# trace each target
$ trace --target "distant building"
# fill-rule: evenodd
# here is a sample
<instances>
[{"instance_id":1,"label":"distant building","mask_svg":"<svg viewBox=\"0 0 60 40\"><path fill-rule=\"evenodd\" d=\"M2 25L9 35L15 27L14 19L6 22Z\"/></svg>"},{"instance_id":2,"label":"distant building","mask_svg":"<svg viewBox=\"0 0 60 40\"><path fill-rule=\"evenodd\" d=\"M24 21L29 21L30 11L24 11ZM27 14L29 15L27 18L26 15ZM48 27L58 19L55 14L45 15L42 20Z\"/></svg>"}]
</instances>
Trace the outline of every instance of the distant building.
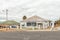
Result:
<instances>
[{"instance_id":1,"label":"distant building","mask_svg":"<svg viewBox=\"0 0 60 40\"><path fill-rule=\"evenodd\" d=\"M12 20L7 20L9 21L5 21L0 24L0 28L18 28L16 27L20 25L21 24L17 22Z\"/></svg>"}]
</instances>

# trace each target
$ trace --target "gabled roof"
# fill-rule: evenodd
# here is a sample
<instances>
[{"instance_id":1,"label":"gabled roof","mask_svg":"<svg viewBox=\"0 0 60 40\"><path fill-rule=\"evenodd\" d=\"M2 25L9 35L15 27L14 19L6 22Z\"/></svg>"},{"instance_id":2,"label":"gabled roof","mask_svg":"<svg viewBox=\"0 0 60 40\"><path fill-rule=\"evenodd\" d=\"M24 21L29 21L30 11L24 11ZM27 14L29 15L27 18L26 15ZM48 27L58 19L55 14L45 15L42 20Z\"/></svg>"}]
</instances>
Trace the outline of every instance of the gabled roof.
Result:
<instances>
[{"instance_id":1,"label":"gabled roof","mask_svg":"<svg viewBox=\"0 0 60 40\"><path fill-rule=\"evenodd\" d=\"M45 19L35 15L36 16L33 16L25 20L22 21L26 22L39 22L46 21L50 21L46 19Z\"/></svg>"}]
</instances>

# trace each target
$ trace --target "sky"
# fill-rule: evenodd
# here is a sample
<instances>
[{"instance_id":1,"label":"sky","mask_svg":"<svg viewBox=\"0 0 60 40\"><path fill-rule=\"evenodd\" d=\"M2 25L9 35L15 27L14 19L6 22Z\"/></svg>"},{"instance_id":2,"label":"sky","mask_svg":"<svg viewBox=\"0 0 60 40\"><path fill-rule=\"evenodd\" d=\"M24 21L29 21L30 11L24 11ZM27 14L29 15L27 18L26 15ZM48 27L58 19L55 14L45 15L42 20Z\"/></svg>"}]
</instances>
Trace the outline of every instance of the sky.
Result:
<instances>
[{"instance_id":1,"label":"sky","mask_svg":"<svg viewBox=\"0 0 60 40\"><path fill-rule=\"evenodd\" d=\"M6 16L6 14L5 10L8 9L8 14L9 20L12 20L21 21L23 16L26 15L28 17L32 17L30 16L36 15L41 17L47 19L55 21L55 20L60 19L60 0L0 0L0 19L1 21L5 20ZM2 11L3 9L4 11L5 12Z\"/></svg>"}]
</instances>

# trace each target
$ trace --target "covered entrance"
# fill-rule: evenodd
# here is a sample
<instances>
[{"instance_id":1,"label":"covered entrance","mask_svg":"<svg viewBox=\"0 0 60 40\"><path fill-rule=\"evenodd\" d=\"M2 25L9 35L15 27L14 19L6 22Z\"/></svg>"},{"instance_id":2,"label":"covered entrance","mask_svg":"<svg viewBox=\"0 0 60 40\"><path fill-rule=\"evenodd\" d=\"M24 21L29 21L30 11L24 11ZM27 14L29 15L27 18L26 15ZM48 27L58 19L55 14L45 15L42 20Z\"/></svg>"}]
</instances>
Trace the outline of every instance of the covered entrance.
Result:
<instances>
[{"instance_id":1,"label":"covered entrance","mask_svg":"<svg viewBox=\"0 0 60 40\"><path fill-rule=\"evenodd\" d=\"M41 23L37 23L39 28L43 28L43 24Z\"/></svg>"}]
</instances>

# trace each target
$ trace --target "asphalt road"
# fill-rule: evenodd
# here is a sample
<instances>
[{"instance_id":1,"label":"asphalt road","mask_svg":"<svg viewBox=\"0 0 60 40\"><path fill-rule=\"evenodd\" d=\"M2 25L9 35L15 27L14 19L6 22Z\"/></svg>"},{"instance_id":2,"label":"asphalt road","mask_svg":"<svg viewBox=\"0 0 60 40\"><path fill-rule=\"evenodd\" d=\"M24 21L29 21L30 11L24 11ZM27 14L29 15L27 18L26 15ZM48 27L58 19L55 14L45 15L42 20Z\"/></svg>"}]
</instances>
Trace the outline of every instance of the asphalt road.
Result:
<instances>
[{"instance_id":1,"label":"asphalt road","mask_svg":"<svg viewBox=\"0 0 60 40\"><path fill-rule=\"evenodd\" d=\"M0 40L60 40L60 32L27 32L23 31L25 32L0 32Z\"/></svg>"}]
</instances>

